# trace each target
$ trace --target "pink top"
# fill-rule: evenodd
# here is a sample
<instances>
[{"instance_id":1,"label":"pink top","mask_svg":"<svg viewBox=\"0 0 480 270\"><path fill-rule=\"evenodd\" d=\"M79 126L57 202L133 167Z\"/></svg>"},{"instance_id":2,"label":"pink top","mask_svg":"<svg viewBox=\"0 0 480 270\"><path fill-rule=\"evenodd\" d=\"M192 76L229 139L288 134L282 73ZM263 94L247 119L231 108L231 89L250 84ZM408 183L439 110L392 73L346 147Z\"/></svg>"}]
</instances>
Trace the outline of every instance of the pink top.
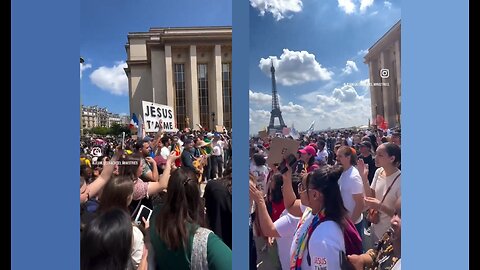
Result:
<instances>
[{"instance_id":1,"label":"pink top","mask_svg":"<svg viewBox=\"0 0 480 270\"><path fill-rule=\"evenodd\" d=\"M139 200L145 198L146 196L148 200L148 182L144 182L144 181L138 178L135 182L134 180L134 185L133 200Z\"/></svg>"}]
</instances>

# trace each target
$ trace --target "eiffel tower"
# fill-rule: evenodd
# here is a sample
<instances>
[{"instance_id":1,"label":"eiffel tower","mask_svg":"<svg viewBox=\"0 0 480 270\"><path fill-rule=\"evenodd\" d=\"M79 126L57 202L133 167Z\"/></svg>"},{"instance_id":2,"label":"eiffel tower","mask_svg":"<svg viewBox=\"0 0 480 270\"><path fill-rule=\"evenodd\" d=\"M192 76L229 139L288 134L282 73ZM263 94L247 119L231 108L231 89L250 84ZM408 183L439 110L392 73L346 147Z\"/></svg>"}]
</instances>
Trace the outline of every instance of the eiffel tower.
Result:
<instances>
[{"instance_id":1,"label":"eiffel tower","mask_svg":"<svg viewBox=\"0 0 480 270\"><path fill-rule=\"evenodd\" d=\"M281 131L286 126L283 119L278 100L276 87L275 70L274 66L273 65L273 59L272 62L271 70L272 86L272 108L269 126L268 127L268 132L273 129ZM274 123L275 118L279 118L280 125L275 126Z\"/></svg>"}]
</instances>

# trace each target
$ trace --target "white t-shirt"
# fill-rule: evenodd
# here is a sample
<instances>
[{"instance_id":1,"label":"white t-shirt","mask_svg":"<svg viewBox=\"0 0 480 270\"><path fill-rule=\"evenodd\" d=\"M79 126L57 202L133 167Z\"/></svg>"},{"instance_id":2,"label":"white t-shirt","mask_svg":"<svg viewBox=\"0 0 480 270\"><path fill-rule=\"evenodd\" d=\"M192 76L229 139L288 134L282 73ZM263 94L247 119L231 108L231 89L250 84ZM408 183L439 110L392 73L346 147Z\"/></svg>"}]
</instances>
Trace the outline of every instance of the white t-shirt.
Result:
<instances>
[{"instance_id":1,"label":"white t-shirt","mask_svg":"<svg viewBox=\"0 0 480 270\"><path fill-rule=\"evenodd\" d=\"M278 251L278 255L282 266L282 270L290 270L290 251L293 239L298 222L300 219L300 217L296 217L288 213L289 212L285 209L280 216L279 219L274 222L275 228L280 236L279 238L276 238Z\"/></svg>"},{"instance_id":2,"label":"white t-shirt","mask_svg":"<svg viewBox=\"0 0 480 270\"><path fill-rule=\"evenodd\" d=\"M143 255L144 247L144 237L142 233L138 227L134 226L133 227L133 239L131 255L132 259L135 269L137 268L141 261Z\"/></svg>"},{"instance_id":3,"label":"white t-shirt","mask_svg":"<svg viewBox=\"0 0 480 270\"><path fill-rule=\"evenodd\" d=\"M395 178L401 173L400 170L387 177L382 175L383 167L376 170L371 186L371 187L375 192L376 198L381 201L388 188L389 188ZM397 199L401 196L401 175L395 182L387 196L385 198L383 204L389 208L394 210L395 203ZM378 224L372 224L373 230L377 238L381 238L391 225L390 223L391 217L383 212L379 211L380 220Z\"/></svg>"},{"instance_id":4,"label":"white t-shirt","mask_svg":"<svg viewBox=\"0 0 480 270\"><path fill-rule=\"evenodd\" d=\"M223 153L224 142L219 140L218 142L217 140L217 142L213 144L213 152L212 154L216 156L220 156L224 154Z\"/></svg>"},{"instance_id":5,"label":"white t-shirt","mask_svg":"<svg viewBox=\"0 0 480 270\"><path fill-rule=\"evenodd\" d=\"M346 139L348 146L352 147L353 143L352 137L347 137Z\"/></svg>"},{"instance_id":6,"label":"white t-shirt","mask_svg":"<svg viewBox=\"0 0 480 270\"><path fill-rule=\"evenodd\" d=\"M323 147L325 148L321 151L317 151L317 157L321 160L327 162L328 158L328 153L326 149L326 147Z\"/></svg>"},{"instance_id":7,"label":"white t-shirt","mask_svg":"<svg viewBox=\"0 0 480 270\"><path fill-rule=\"evenodd\" d=\"M255 165L255 163L252 163L250 167L250 172L254 175L256 179L257 187L265 193L263 194L267 194L268 188L266 183L269 172L269 171L266 165L258 166Z\"/></svg>"},{"instance_id":8,"label":"white t-shirt","mask_svg":"<svg viewBox=\"0 0 480 270\"><path fill-rule=\"evenodd\" d=\"M339 255L341 251L345 252L345 246L343 233L339 225L333 221L324 221L318 225L310 237L308 245L304 251L301 269L306 270L306 269L317 270L340 270L340 266ZM297 240L310 225L314 217L310 212L306 217L304 222L294 235L294 239L291 246L289 260L297 248ZM310 258L311 266L308 265L307 254L310 254Z\"/></svg>"},{"instance_id":9,"label":"white t-shirt","mask_svg":"<svg viewBox=\"0 0 480 270\"><path fill-rule=\"evenodd\" d=\"M170 153L170 149L169 151L168 147L165 147L165 146L161 148L161 150L160 155L165 159L167 159Z\"/></svg>"},{"instance_id":10,"label":"white t-shirt","mask_svg":"<svg viewBox=\"0 0 480 270\"><path fill-rule=\"evenodd\" d=\"M364 194L363 182L359 173L357 169L352 165L348 170L344 171L338 181L344 205L348 211L350 217L354 210L356 204L353 198L353 194ZM358 219L359 220L351 221L355 224L359 223L363 217L362 213Z\"/></svg>"}]
</instances>

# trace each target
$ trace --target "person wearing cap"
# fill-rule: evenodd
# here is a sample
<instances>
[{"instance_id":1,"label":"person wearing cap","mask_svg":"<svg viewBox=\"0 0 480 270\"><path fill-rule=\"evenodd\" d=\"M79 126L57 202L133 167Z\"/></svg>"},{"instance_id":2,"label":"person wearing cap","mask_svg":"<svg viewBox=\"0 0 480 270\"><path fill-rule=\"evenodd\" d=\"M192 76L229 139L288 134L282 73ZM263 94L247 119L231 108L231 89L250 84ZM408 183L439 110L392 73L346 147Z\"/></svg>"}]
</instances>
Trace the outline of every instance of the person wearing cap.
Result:
<instances>
[{"instance_id":1,"label":"person wearing cap","mask_svg":"<svg viewBox=\"0 0 480 270\"><path fill-rule=\"evenodd\" d=\"M212 147L211 142L213 138L213 133L210 132L206 134L205 135L203 139L209 145L205 147L205 150L208 155L208 161L207 165L204 170L203 175L204 173L204 178L208 179L212 179L212 169L213 171L212 165L213 163L211 154L213 150Z\"/></svg>"},{"instance_id":2,"label":"person wearing cap","mask_svg":"<svg viewBox=\"0 0 480 270\"><path fill-rule=\"evenodd\" d=\"M181 158L182 166L190 169L196 173L196 174L200 174L201 173L193 164L194 159L195 161L193 154L193 140L189 138L186 138L184 142L184 149L181 154Z\"/></svg>"},{"instance_id":3,"label":"person wearing cap","mask_svg":"<svg viewBox=\"0 0 480 270\"><path fill-rule=\"evenodd\" d=\"M198 159L201 159L202 171L202 180L207 181L206 177L205 173L204 173L208 165L208 160L209 156L206 151L206 147L210 147L210 143L206 143L203 139L197 137L194 141L195 146L194 157Z\"/></svg>"},{"instance_id":4,"label":"person wearing cap","mask_svg":"<svg viewBox=\"0 0 480 270\"><path fill-rule=\"evenodd\" d=\"M360 174L355 166L357 163L357 155L354 147L342 146L337 150L337 162L343 167L343 171L338 182L345 207L348 211L348 215L350 219L354 224L360 236L363 238L363 216L362 212L364 209L364 185Z\"/></svg>"},{"instance_id":5,"label":"person wearing cap","mask_svg":"<svg viewBox=\"0 0 480 270\"><path fill-rule=\"evenodd\" d=\"M315 163L316 151L314 147L309 145L304 147L304 148L299 150L300 155L300 159L304 165L304 170L308 173L313 171L319 168L319 165Z\"/></svg>"},{"instance_id":6,"label":"person wearing cap","mask_svg":"<svg viewBox=\"0 0 480 270\"><path fill-rule=\"evenodd\" d=\"M368 166L368 178L367 176L370 186L372 182L375 172L378 169L375 165L375 160L372 155L372 144L368 141L364 141L359 144L360 155L359 156L359 166L362 161L364 165Z\"/></svg>"}]
</instances>

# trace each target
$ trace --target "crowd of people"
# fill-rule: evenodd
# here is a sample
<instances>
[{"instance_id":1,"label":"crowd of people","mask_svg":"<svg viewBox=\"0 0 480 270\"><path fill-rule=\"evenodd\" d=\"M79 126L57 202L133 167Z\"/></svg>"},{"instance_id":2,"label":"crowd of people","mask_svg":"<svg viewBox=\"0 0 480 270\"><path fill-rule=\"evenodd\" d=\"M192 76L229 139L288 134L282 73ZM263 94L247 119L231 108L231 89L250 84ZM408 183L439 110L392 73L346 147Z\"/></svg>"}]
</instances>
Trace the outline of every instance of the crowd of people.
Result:
<instances>
[{"instance_id":1,"label":"crowd of people","mask_svg":"<svg viewBox=\"0 0 480 270\"><path fill-rule=\"evenodd\" d=\"M401 137L399 129L386 132L346 130L302 135L296 138L279 134L262 138L254 137L250 139L250 223L250 269L401 269ZM140 138L89 138L81 142L80 171L81 269L232 269L232 158L231 135L226 132L189 131L167 133L160 130L157 134L148 134ZM272 141L276 136L284 140L297 140L299 147L292 153L283 153L282 162L270 162L269 155L274 152ZM145 207L153 210L147 219L139 214Z\"/></svg>"},{"instance_id":2,"label":"crowd of people","mask_svg":"<svg viewBox=\"0 0 480 270\"><path fill-rule=\"evenodd\" d=\"M397 270L401 268L401 170L401 134L399 129L386 130L332 130L326 132L303 134L295 138L279 134L263 137L251 137L250 143L250 269L320 269L324 270L339 269L392 269ZM272 143L275 137L280 137L285 146L289 140L298 140L299 148L292 153L282 153L280 164L277 158L268 156L272 153L278 153Z\"/></svg>"},{"instance_id":3,"label":"crowd of people","mask_svg":"<svg viewBox=\"0 0 480 270\"><path fill-rule=\"evenodd\" d=\"M161 130L155 134L147 134L139 138L132 137L122 138L107 137L99 138L85 138L80 145L80 194L81 270L100 269L232 269L232 159L231 134L224 132L191 131L187 129L181 132L168 133ZM138 213L147 208L152 210L151 214L146 217Z\"/></svg>"}]
</instances>

